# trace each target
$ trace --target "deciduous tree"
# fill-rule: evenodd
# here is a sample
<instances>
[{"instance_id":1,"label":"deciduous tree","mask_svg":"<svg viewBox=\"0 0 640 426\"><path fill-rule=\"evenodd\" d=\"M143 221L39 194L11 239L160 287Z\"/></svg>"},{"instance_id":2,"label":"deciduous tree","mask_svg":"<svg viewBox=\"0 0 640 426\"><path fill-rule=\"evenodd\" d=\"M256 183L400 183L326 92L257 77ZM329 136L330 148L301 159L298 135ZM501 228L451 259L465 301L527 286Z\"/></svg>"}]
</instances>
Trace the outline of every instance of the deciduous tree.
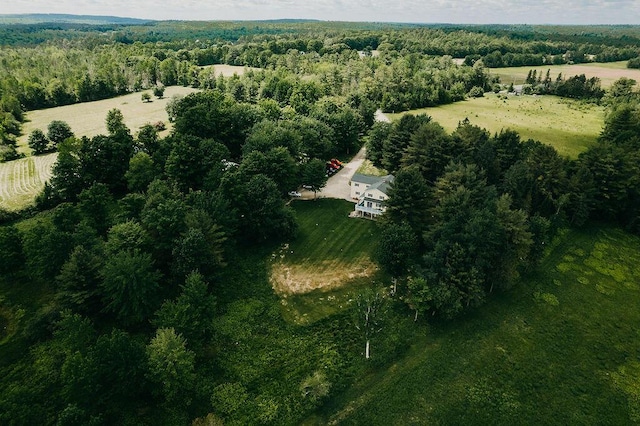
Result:
<instances>
[{"instance_id":1,"label":"deciduous tree","mask_svg":"<svg viewBox=\"0 0 640 426\"><path fill-rule=\"evenodd\" d=\"M39 129L35 129L29 136L28 141L29 146L32 150L35 155L45 153L48 149L49 141L43 131Z\"/></svg>"},{"instance_id":2,"label":"deciduous tree","mask_svg":"<svg viewBox=\"0 0 640 426\"><path fill-rule=\"evenodd\" d=\"M74 136L74 134L71 129L68 123L64 121L59 120L55 120L50 122L48 126L48 132L47 137L51 142L54 149L61 143L67 139Z\"/></svg>"}]
</instances>

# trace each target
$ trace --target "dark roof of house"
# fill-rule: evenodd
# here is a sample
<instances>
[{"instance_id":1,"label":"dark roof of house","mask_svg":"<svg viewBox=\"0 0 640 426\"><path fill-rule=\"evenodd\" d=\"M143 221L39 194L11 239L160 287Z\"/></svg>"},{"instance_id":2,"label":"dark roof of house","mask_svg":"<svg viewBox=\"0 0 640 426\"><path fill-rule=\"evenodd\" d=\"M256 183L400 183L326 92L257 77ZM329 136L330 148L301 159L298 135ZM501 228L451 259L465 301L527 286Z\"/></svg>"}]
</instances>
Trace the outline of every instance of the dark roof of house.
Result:
<instances>
[{"instance_id":1,"label":"dark roof of house","mask_svg":"<svg viewBox=\"0 0 640 426\"><path fill-rule=\"evenodd\" d=\"M395 180L393 175L379 176L372 176L359 174L355 174L352 178L352 182L364 183L370 185L367 189L368 190L378 189L385 194L387 194L391 183Z\"/></svg>"},{"instance_id":2,"label":"dark roof of house","mask_svg":"<svg viewBox=\"0 0 640 426\"><path fill-rule=\"evenodd\" d=\"M356 173L352 176L351 181L353 182L364 183L370 185L374 184L380 181L381 177L377 176L365 175Z\"/></svg>"},{"instance_id":3,"label":"dark roof of house","mask_svg":"<svg viewBox=\"0 0 640 426\"><path fill-rule=\"evenodd\" d=\"M370 186L367 190L377 189L379 190L386 195L388 192L390 186L394 179L394 175L389 175L384 177L385 179L374 184Z\"/></svg>"}]
</instances>

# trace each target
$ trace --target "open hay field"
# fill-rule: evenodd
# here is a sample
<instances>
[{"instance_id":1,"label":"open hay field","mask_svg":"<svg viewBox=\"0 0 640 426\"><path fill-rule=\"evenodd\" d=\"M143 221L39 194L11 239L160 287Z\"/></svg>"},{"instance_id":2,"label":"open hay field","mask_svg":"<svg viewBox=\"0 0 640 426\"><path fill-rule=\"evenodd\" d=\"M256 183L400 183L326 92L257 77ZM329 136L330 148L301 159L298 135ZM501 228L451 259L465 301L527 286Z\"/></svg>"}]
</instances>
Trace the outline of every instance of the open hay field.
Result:
<instances>
[{"instance_id":1,"label":"open hay field","mask_svg":"<svg viewBox=\"0 0 640 426\"><path fill-rule=\"evenodd\" d=\"M165 108L171 97L175 95L186 95L198 90L190 87L172 86L166 88L163 99L152 98L152 102L144 103L141 99L141 93L134 93L110 99L64 106L28 112L22 129L23 135L18 139L19 152L30 153L27 143L29 134L35 129L42 129L46 134L48 124L54 120L62 120L67 122L76 136L91 136L107 133L105 119L109 110L116 108L122 112L125 124L135 133L141 126L161 120L168 124L168 118ZM152 94L151 89L146 92Z\"/></svg>"},{"instance_id":2,"label":"open hay field","mask_svg":"<svg viewBox=\"0 0 640 426\"><path fill-rule=\"evenodd\" d=\"M230 77L234 75L242 76L248 70L258 71L262 70L260 68L240 66L229 65L223 64L219 64L215 65L211 65L202 67L203 68L213 68L216 76L221 75L225 77Z\"/></svg>"},{"instance_id":3,"label":"open hay field","mask_svg":"<svg viewBox=\"0 0 640 426\"><path fill-rule=\"evenodd\" d=\"M594 227L580 231L568 231L557 240L536 274L526 279L517 287L461 319L446 323L432 322L428 329L425 324L415 326L414 346L398 361L362 379L346 392L325 405L325 411L305 424L378 424L382 425L429 424L502 425L523 424L596 424L627 425L640 423L640 341L638 327L640 323L640 269L640 238L616 229Z\"/></svg>"},{"instance_id":4,"label":"open hay field","mask_svg":"<svg viewBox=\"0 0 640 426\"><path fill-rule=\"evenodd\" d=\"M489 69L490 74L499 76L502 84L523 84L530 70L536 70L538 76L541 72L544 79L546 73L549 69L551 77L554 82L560 72L566 78L578 75L585 74L586 78L596 77L600 78L602 88L608 88L615 81L623 77L631 78L640 82L640 69L626 69L627 60L609 63L593 63L566 65L554 65L495 68Z\"/></svg>"},{"instance_id":5,"label":"open hay field","mask_svg":"<svg viewBox=\"0 0 640 426\"><path fill-rule=\"evenodd\" d=\"M449 132L454 131L459 122L467 118L473 124L489 130L492 134L504 129L516 130L524 141L530 138L554 146L561 155L575 158L582 152L595 143L603 127L605 108L596 105L550 96L499 96L489 92L483 98L474 98L442 106L410 111L413 114L426 113L439 123ZM387 114L393 119L398 119L401 114Z\"/></svg>"},{"instance_id":6,"label":"open hay field","mask_svg":"<svg viewBox=\"0 0 640 426\"><path fill-rule=\"evenodd\" d=\"M0 207L9 210L18 210L32 204L36 196L44 187L45 182L49 180L51 176L51 171L57 157L56 153L39 156L33 156L5 163L0 163Z\"/></svg>"},{"instance_id":7,"label":"open hay field","mask_svg":"<svg viewBox=\"0 0 640 426\"><path fill-rule=\"evenodd\" d=\"M62 120L67 122L76 136L92 136L107 133L105 119L109 110L116 108L122 112L125 123L134 134L144 124L162 121L169 125L165 107L173 95L185 95L198 90L188 87L174 86L166 88L163 99L153 98L152 102L142 102L140 93L135 93L115 98L28 112L22 130L23 134L18 140L18 151L30 155L31 151L27 144L29 134L35 129L42 129L46 134L48 124L54 120ZM34 199L51 175L51 168L55 162L56 154L32 157L6 163L0 163L0 206L11 210L20 209L32 203ZM169 132L169 128L162 133Z\"/></svg>"},{"instance_id":8,"label":"open hay field","mask_svg":"<svg viewBox=\"0 0 640 426\"><path fill-rule=\"evenodd\" d=\"M296 322L309 322L329 314L346 305L351 297L350 292L355 287L370 284L380 272L370 258L376 239L377 223L364 219L349 218L348 215L353 209L354 204L348 201L332 199L319 199L315 201L297 201L293 203L299 226L299 234L294 240L282 246L272 254L271 265L271 284L277 294L282 298L286 317Z\"/></svg>"}]
</instances>

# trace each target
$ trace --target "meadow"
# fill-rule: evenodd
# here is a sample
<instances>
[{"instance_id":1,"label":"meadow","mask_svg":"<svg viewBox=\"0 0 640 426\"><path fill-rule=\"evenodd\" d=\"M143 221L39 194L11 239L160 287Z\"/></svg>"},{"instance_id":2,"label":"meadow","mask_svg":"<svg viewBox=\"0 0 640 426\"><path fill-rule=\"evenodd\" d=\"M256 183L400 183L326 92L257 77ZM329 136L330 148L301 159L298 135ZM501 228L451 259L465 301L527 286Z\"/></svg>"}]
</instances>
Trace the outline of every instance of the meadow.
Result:
<instances>
[{"instance_id":1,"label":"meadow","mask_svg":"<svg viewBox=\"0 0 640 426\"><path fill-rule=\"evenodd\" d=\"M292 205L296 213L299 228L298 237L275 250L271 256L271 283L277 295L281 297L284 315L288 320L298 323L310 323L327 316L347 306L350 300L359 290L361 286L366 286L379 279L381 273L371 259L377 233L377 223L368 220L348 217L355 205L349 201L330 199L319 199L314 201L295 201Z\"/></svg>"},{"instance_id":2,"label":"meadow","mask_svg":"<svg viewBox=\"0 0 640 426\"><path fill-rule=\"evenodd\" d=\"M536 70L537 75L542 74L542 79L546 74L547 70L550 70L550 75L554 82L560 72L564 78L584 74L587 78L596 77L600 79L602 88L608 88L618 79L625 77L640 81L640 69L626 69L627 60L608 63L595 63L533 66L494 68L489 69L490 74L496 76L500 77L500 82L504 84L524 84L529 71Z\"/></svg>"},{"instance_id":3,"label":"meadow","mask_svg":"<svg viewBox=\"0 0 640 426\"><path fill-rule=\"evenodd\" d=\"M575 159L582 152L595 143L602 129L605 112L603 107L592 104L550 96L509 96L487 93L484 97L468 99L464 101L437 107L414 110L408 112L414 114L426 113L439 123L449 132L454 131L460 121L468 118L472 124L485 128L493 134L505 129L516 130L521 136L522 140L533 139L554 146L561 155ZM396 121L402 114L387 114L392 119Z\"/></svg>"},{"instance_id":4,"label":"meadow","mask_svg":"<svg viewBox=\"0 0 640 426\"><path fill-rule=\"evenodd\" d=\"M514 424L514 418L520 424L637 424L640 420L640 338L637 326L640 322L640 311L636 308L640 302L640 238L612 228L595 227L584 230L566 231L555 241L537 272L526 278L514 289L494 298L483 307L456 321L445 323L431 321L429 326L422 322L414 326L413 346L406 354L391 365L379 370L373 369L346 392L326 404L324 410L304 424Z\"/></svg>"}]
</instances>

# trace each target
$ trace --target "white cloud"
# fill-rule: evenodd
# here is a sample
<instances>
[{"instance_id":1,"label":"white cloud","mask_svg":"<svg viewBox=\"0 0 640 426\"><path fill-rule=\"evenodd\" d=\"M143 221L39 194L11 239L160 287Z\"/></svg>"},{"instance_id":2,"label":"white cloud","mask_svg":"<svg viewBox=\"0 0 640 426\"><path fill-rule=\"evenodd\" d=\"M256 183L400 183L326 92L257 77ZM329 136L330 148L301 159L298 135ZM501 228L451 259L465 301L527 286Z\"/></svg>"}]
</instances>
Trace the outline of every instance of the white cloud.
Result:
<instances>
[{"instance_id":1,"label":"white cloud","mask_svg":"<svg viewBox=\"0 0 640 426\"><path fill-rule=\"evenodd\" d=\"M205 20L228 19L240 20L245 19L308 18L339 21L365 21L436 22L465 23L502 23L617 24L640 24L640 0L425 0L397 0L392 2L379 0L206 0L62 0L54 2L47 0L13 0L2 6L2 13L63 13L122 16L155 19L183 19Z\"/></svg>"}]
</instances>

